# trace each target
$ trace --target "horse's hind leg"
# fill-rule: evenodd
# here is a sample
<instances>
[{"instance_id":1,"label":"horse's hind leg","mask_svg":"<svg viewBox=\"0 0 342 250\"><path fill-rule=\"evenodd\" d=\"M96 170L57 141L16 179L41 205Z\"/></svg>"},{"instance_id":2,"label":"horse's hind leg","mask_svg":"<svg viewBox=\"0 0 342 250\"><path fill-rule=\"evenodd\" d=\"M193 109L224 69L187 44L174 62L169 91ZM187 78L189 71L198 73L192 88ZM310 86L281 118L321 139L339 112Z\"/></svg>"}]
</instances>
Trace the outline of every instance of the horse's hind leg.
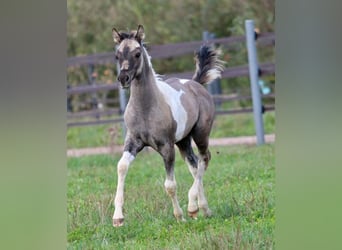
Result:
<instances>
[{"instance_id":1,"label":"horse's hind leg","mask_svg":"<svg viewBox=\"0 0 342 250\"><path fill-rule=\"evenodd\" d=\"M182 157L186 163L190 172L194 178L194 182L188 194L188 215L192 218L197 218L197 215L199 210L197 202L197 198L199 193L198 186L198 180L196 179L197 173L197 169L198 159L193 150L191 146L191 138L192 137L188 136L176 144L178 147Z\"/></svg>"},{"instance_id":2,"label":"horse's hind leg","mask_svg":"<svg viewBox=\"0 0 342 250\"><path fill-rule=\"evenodd\" d=\"M197 134L195 130L192 136L198 148L199 153L199 157L197 165L197 172L194 184L192 188L190 189L197 188L198 192L198 204L199 208L201 208L203 212L205 217L211 216L211 210L209 209L207 200L204 193L203 182L203 177L204 173L208 166L211 156L210 152L208 148L209 140L209 132L206 136L206 134ZM197 186L194 185L196 184Z\"/></svg>"}]
</instances>

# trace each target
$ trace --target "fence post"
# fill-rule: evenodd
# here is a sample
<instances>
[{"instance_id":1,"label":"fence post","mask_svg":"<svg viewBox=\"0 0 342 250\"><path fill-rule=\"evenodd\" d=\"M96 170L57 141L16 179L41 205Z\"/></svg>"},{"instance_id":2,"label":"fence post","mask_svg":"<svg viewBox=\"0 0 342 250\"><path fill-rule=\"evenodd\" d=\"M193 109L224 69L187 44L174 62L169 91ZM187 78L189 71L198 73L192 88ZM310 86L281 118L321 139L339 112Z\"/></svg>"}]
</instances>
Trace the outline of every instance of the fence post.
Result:
<instances>
[{"instance_id":1,"label":"fence post","mask_svg":"<svg viewBox=\"0 0 342 250\"><path fill-rule=\"evenodd\" d=\"M245 20L246 40L248 53L248 57L249 71L251 86L252 97L253 105L254 118L256 133L257 141L257 145L264 144L264 132L262 112L262 106L259 86L258 85L258 70L259 72L258 64L256 47L255 43L255 39L254 20Z\"/></svg>"},{"instance_id":2,"label":"fence post","mask_svg":"<svg viewBox=\"0 0 342 250\"><path fill-rule=\"evenodd\" d=\"M123 115L125 111L127 104L126 90L122 88L119 86L119 95L120 113ZM123 138L125 138L126 134L126 127L124 121L122 124L123 134ZM116 63L117 75L121 74L120 73L120 66L118 60ZM116 45L116 51L117 49L118 45L117 47Z\"/></svg>"}]
</instances>

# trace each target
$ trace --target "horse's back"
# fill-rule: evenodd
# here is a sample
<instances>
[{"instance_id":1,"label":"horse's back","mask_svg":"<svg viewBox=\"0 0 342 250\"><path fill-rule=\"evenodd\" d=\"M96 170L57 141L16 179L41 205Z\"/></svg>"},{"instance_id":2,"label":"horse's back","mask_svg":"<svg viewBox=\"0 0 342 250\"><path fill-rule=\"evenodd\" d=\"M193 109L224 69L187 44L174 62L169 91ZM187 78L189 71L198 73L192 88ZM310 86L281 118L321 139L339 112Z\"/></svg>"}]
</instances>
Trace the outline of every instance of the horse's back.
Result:
<instances>
[{"instance_id":1,"label":"horse's back","mask_svg":"<svg viewBox=\"0 0 342 250\"><path fill-rule=\"evenodd\" d=\"M211 96L204 86L197 82L191 79L170 78L169 78L164 81L170 85L170 86L178 91L182 90L189 95L194 95L197 97L202 97L202 96L207 99L211 99Z\"/></svg>"},{"instance_id":2,"label":"horse's back","mask_svg":"<svg viewBox=\"0 0 342 250\"><path fill-rule=\"evenodd\" d=\"M189 107L188 109L190 113L191 112L196 113L196 121L203 124L212 124L215 114L215 106L212 97L205 87L199 83L193 80L189 79L170 78L164 81L175 89L179 91L184 91L185 94L182 99L185 105Z\"/></svg>"}]
</instances>

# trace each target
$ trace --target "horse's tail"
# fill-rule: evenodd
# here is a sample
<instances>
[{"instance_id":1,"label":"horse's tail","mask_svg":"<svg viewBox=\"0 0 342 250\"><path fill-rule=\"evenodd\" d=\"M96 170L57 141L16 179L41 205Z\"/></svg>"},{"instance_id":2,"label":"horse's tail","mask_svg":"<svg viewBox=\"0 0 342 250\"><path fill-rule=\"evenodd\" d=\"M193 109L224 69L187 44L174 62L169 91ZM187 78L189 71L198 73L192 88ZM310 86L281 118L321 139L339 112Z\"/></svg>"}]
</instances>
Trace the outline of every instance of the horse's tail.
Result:
<instances>
[{"instance_id":1,"label":"horse's tail","mask_svg":"<svg viewBox=\"0 0 342 250\"><path fill-rule=\"evenodd\" d=\"M196 69L192 79L198 82L203 85L208 83L218 78L221 78L221 73L223 72L224 66L224 62L218 58L220 54L220 51L211 46L210 46L205 45L200 48L200 50L196 52L195 57L196 65Z\"/></svg>"}]
</instances>

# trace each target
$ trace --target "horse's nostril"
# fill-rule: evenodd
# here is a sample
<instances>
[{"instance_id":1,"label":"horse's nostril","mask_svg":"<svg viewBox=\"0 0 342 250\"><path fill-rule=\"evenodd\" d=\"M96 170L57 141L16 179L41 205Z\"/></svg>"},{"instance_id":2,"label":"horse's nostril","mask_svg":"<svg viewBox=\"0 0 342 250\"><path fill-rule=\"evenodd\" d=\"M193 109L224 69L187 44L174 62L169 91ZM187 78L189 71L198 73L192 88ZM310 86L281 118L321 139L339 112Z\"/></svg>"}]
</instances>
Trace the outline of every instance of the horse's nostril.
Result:
<instances>
[{"instance_id":1,"label":"horse's nostril","mask_svg":"<svg viewBox=\"0 0 342 250\"><path fill-rule=\"evenodd\" d=\"M125 81L128 82L129 80L129 76L126 75L125 77Z\"/></svg>"}]
</instances>

